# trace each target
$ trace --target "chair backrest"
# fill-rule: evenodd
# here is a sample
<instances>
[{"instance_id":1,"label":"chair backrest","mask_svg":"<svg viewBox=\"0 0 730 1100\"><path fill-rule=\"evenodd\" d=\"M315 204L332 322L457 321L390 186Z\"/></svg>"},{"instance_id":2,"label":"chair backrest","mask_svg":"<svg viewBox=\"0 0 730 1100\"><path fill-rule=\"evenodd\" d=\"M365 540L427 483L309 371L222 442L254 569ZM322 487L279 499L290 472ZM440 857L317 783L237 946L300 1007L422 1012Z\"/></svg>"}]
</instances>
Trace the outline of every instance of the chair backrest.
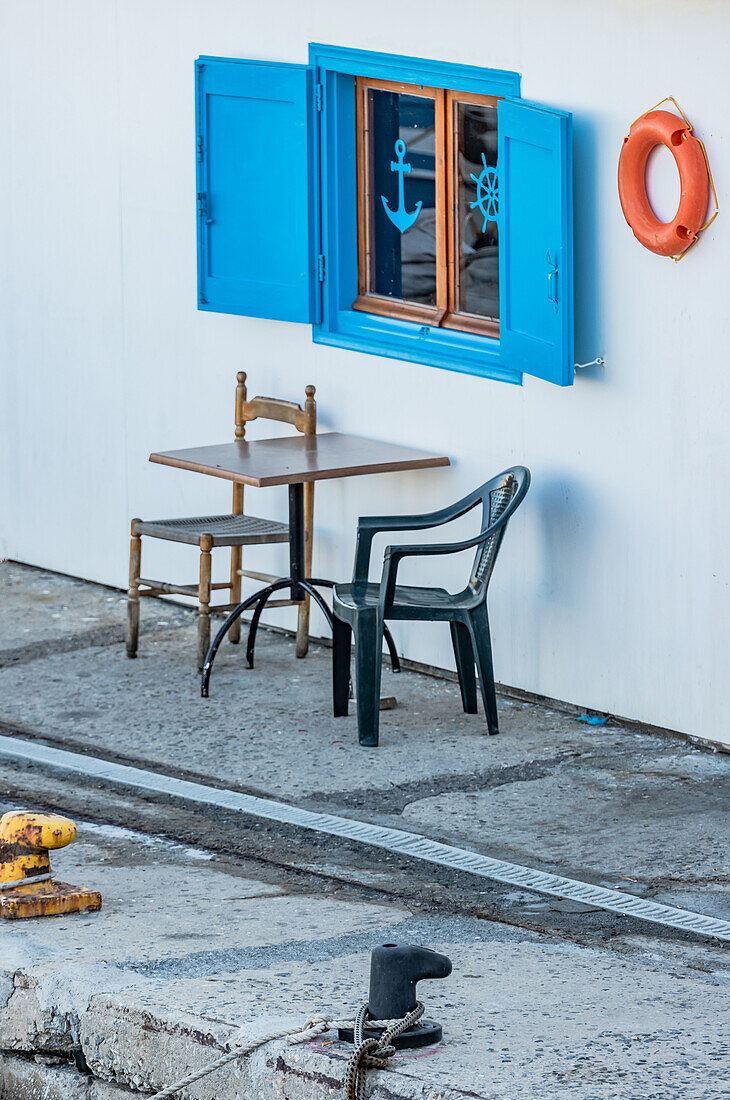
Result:
<instances>
[{"instance_id":1,"label":"chair backrest","mask_svg":"<svg viewBox=\"0 0 730 1100\"><path fill-rule=\"evenodd\" d=\"M509 519L524 497L530 484L530 474L526 467L516 466L505 471L480 487L473 495L475 505L481 498L482 508L481 532L486 531L499 520L503 521L496 531L478 546L469 581L469 587L478 595L485 594Z\"/></svg>"},{"instance_id":2,"label":"chair backrest","mask_svg":"<svg viewBox=\"0 0 730 1100\"><path fill-rule=\"evenodd\" d=\"M317 417L315 395L315 388L312 384L305 387L305 402L304 407L294 402L273 398L257 396L251 400L247 400L246 372L237 372L237 382L235 400L235 440L245 440L246 424L250 421L260 418L291 424L298 431L306 435L316 435L316 423ZM239 515L243 513L243 484L234 483L233 490L232 513ZM312 506L310 501L307 513L311 526ZM309 488L310 497L313 490Z\"/></svg>"},{"instance_id":3,"label":"chair backrest","mask_svg":"<svg viewBox=\"0 0 730 1100\"><path fill-rule=\"evenodd\" d=\"M237 379L235 410L235 438L244 440L247 423L259 418L291 424L297 431L307 435L316 434L316 402L314 398L315 388L312 384L305 387L305 402L303 407L297 403L276 398L257 396L250 400L247 399L246 372L238 372Z\"/></svg>"}]
</instances>

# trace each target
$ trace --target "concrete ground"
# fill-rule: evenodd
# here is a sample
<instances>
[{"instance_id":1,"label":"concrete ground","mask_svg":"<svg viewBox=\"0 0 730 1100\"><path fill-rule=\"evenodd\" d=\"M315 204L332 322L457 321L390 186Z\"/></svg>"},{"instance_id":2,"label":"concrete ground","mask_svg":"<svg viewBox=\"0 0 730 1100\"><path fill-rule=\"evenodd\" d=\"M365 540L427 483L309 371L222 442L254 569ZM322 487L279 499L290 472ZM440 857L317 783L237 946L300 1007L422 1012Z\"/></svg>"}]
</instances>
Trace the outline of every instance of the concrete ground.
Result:
<instances>
[{"instance_id":1,"label":"concrete ground","mask_svg":"<svg viewBox=\"0 0 730 1100\"><path fill-rule=\"evenodd\" d=\"M422 986L429 1012L444 1023L445 1043L427 1051L399 1054L392 1070L374 1074L373 1096L385 1098L528 1097L542 1094L600 1100L621 1096L714 1098L727 1095L727 952L716 943L316 835L149 796L0 759L0 810L21 806L65 811L82 823L81 839L53 861L59 877L103 890L102 913L0 926L0 1098L104 1100L156 1089L216 1056L239 1027L286 1015L296 1022L313 1009L349 1015L366 995L368 951L384 939L420 943L447 952L455 963L452 978ZM260 633L256 670L246 671L243 647L222 647L207 700L201 700L194 666L195 622L190 612L158 601L144 602L140 657L128 662L121 641L125 599L111 590L8 563L0 565L0 732L257 793L448 839L485 853L725 918L730 917L727 886L729 756L620 727L588 727L571 715L501 698L499 738L487 738L483 717L462 714L456 684L412 673L384 674L383 694L397 696L398 708L383 713L380 748L359 749L354 717L334 720L329 709L329 650L316 644L305 661L295 661L292 640L267 630ZM276 1043L186 1093L192 1099L339 1097L348 1048L329 1036L301 1048ZM92 1074L83 1076L69 1058L79 1045Z\"/></svg>"},{"instance_id":2,"label":"concrete ground","mask_svg":"<svg viewBox=\"0 0 730 1100\"><path fill-rule=\"evenodd\" d=\"M716 949L701 946L671 964L647 948L628 956L473 918L413 913L408 905L358 900L279 877L253 878L251 866L111 827L86 826L78 843L55 858L63 878L101 888L105 902L101 913L7 925L1 929L0 1042L3 1051L1 1098L122 1100L128 1089L150 1092L213 1060L242 1027L249 1032L282 1019L294 1025L313 1011L349 1018L367 990L369 948L384 941L425 943L449 955L455 966L450 978L420 985L430 1015L443 1023L446 1041L438 1047L399 1053L390 1070L373 1074L372 1096L384 1100L533 1097L549 1092L552 1097L723 1097L727 1095L727 984L714 969ZM301 1048L274 1042L234 1070L220 1071L189 1091L196 1100L272 1097L300 1100L339 1097L348 1050L332 1033ZM92 1080L58 1061L78 1044L83 1050ZM114 1084L99 1093L95 1080Z\"/></svg>"}]
</instances>

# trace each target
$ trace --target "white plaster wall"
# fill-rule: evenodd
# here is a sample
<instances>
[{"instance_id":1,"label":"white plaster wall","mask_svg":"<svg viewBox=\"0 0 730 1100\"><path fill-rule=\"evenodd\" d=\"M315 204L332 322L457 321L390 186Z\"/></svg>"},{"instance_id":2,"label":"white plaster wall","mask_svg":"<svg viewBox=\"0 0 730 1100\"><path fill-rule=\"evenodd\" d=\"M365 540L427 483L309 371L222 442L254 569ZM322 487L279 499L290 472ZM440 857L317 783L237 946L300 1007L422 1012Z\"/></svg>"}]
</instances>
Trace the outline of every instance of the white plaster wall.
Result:
<instances>
[{"instance_id":1,"label":"white plaster wall","mask_svg":"<svg viewBox=\"0 0 730 1100\"><path fill-rule=\"evenodd\" d=\"M454 460L450 470L345 480L318 487L315 572L344 579L350 571L357 514L437 508L514 461L531 466L534 486L508 534L493 582L491 599L497 679L530 691L730 743L726 714L729 603L726 421L730 410L727 211L679 266L641 249L622 219L615 186L620 143L632 119L671 91L706 139L722 206L730 173L727 49L730 7L721 1L450 0L369 0L365 8L332 0L281 0L267 6L246 0L0 0L0 332L2 364L0 552L10 557L115 585L126 585L128 519L228 508L228 485L147 463L148 451L220 441L231 435L234 371L247 368L252 391L299 398L306 382L317 385L321 426L444 451ZM523 388L312 344L309 327L196 312L195 296L193 59L200 53L304 62L311 40L519 70L524 96L575 112L577 359L605 356L606 369L580 373L567 391L527 378ZM412 659L452 667L447 631L398 626L398 644ZM196 575L195 551L147 542L144 572L188 581ZM285 490L247 490L248 507L259 514L285 516ZM450 562L444 576L457 585L462 564ZM247 560L260 568L272 563L260 551ZM670 207L674 185L658 177ZM281 164L281 201L286 202L286 163Z\"/></svg>"}]
</instances>

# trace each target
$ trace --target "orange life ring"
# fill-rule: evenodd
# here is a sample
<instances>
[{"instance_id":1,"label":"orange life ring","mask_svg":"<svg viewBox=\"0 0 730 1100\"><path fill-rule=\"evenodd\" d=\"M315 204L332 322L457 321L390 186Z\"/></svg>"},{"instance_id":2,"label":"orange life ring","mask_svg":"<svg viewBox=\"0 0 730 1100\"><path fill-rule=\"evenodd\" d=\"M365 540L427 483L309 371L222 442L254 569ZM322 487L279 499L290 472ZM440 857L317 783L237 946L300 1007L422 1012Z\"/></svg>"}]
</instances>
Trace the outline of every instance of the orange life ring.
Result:
<instances>
[{"instance_id":1,"label":"orange life ring","mask_svg":"<svg viewBox=\"0 0 730 1100\"><path fill-rule=\"evenodd\" d=\"M640 117L631 127L621 152L618 169L619 195L624 216L639 242L652 252L664 256L674 256L686 250L696 237L704 221L709 201L709 176L701 144L693 135L685 120L669 111L655 110ZM679 205L674 220L666 223L660 221L653 212L646 193L645 172L649 153L658 144L664 144L673 155L679 172L681 189Z\"/></svg>"}]
</instances>

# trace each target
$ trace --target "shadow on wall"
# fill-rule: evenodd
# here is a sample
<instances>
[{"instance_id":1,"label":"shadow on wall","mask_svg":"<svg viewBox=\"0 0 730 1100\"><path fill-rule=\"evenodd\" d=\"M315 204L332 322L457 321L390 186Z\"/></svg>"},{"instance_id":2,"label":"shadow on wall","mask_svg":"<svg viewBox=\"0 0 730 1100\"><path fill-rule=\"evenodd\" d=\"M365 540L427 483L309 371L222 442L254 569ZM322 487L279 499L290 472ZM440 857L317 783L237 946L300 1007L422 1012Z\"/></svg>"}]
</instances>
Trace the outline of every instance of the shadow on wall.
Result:
<instances>
[{"instance_id":1,"label":"shadow on wall","mask_svg":"<svg viewBox=\"0 0 730 1100\"><path fill-rule=\"evenodd\" d=\"M574 471L548 473L533 482L532 513L536 522L540 549L538 558L542 566L542 577L538 577L537 590L540 599L568 608L584 604L584 579L587 574L587 563L597 558L596 549L600 532L600 525L605 519L605 515L589 485L577 480Z\"/></svg>"},{"instance_id":2,"label":"shadow on wall","mask_svg":"<svg viewBox=\"0 0 730 1100\"><path fill-rule=\"evenodd\" d=\"M600 224L598 205L601 192L598 175L598 141L599 119L596 114L584 115L573 112L574 138L574 270L575 348L577 362L587 362L604 355L603 311L602 307L604 289L602 283ZM578 371L579 379L603 380L605 366L594 365Z\"/></svg>"}]
</instances>

